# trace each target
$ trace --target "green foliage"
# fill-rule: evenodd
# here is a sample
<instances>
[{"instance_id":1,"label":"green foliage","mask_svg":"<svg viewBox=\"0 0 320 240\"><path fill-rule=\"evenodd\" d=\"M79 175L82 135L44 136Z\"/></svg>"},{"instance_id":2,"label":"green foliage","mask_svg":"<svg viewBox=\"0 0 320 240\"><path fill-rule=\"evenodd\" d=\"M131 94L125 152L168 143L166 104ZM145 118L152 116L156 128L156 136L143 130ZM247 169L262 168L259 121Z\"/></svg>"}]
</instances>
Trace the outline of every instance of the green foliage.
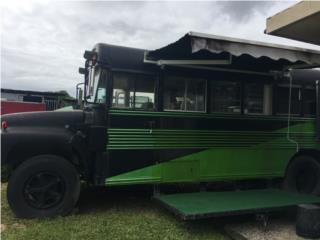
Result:
<instances>
[{"instance_id":1,"label":"green foliage","mask_svg":"<svg viewBox=\"0 0 320 240\"><path fill-rule=\"evenodd\" d=\"M111 188L87 189L82 192L77 210L70 216L39 220L27 220L15 218L6 201L6 184L1 184L1 191L1 210L2 223L4 230L2 233L2 239L8 240L31 239L35 240L39 239L44 240L63 240L84 239L88 240L103 239L169 239L225 239L224 235L218 230L217 219L202 221L184 222L174 217L151 200L149 191L121 190L118 188Z\"/></svg>"},{"instance_id":2,"label":"green foliage","mask_svg":"<svg viewBox=\"0 0 320 240\"><path fill-rule=\"evenodd\" d=\"M70 106L74 106L76 103L76 99L74 97L70 96L68 92L65 90L61 90L56 92L56 93L60 94L58 98L60 108L63 107Z\"/></svg>"},{"instance_id":3,"label":"green foliage","mask_svg":"<svg viewBox=\"0 0 320 240\"><path fill-rule=\"evenodd\" d=\"M61 90L56 92L62 95L60 96L64 99L73 100L75 100L75 98L69 95L69 93L65 90Z\"/></svg>"}]
</instances>

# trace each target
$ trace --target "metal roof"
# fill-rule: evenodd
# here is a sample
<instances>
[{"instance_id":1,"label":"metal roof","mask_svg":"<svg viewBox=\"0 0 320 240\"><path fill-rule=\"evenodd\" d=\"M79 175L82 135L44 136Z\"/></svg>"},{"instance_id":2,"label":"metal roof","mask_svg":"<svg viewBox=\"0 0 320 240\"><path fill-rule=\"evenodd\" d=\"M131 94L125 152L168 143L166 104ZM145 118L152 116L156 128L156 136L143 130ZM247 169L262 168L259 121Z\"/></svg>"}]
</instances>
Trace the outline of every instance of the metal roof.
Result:
<instances>
[{"instance_id":1,"label":"metal roof","mask_svg":"<svg viewBox=\"0 0 320 240\"><path fill-rule=\"evenodd\" d=\"M320 51L308 49L287 46L283 45L266 43L262 42L220 36L195 32L189 32L184 37L173 43L161 48L148 53L148 58L153 59L181 59L192 58L200 51L205 50L213 54L217 54L228 53L235 57L240 57L244 55L248 55L256 59L263 58L263 57L268 58L274 61L279 61L283 60L283 64L300 64L302 63L312 65L320 65Z\"/></svg>"},{"instance_id":2,"label":"metal roof","mask_svg":"<svg viewBox=\"0 0 320 240\"><path fill-rule=\"evenodd\" d=\"M37 91L25 90L9 89L1 88L1 93L5 93L20 94L33 95L50 96L64 96L64 94L63 93L55 92L47 92Z\"/></svg>"},{"instance_id":3,"label":"metal roof","mask_svg":"<svg viewBox=\"0 0 320 240\"><path fill-rule=\"evenodd\" d=\"M267 19L266 33L269 34L288 38L306 42L320 45L320 1L302 1L286 9Z\"/></svg>"}]
</instances>

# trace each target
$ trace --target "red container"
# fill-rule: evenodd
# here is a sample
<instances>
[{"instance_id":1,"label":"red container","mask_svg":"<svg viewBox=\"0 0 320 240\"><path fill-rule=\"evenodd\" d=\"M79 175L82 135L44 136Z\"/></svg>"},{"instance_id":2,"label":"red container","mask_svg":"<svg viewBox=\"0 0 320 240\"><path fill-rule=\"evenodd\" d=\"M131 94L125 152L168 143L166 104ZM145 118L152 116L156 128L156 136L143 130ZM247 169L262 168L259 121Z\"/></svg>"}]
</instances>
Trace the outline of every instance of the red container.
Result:
<instances>
[{"instance_id":1,"label":"red container","mask_svg":"<svg viewBox=\"0 0 320 240\"><path fill-rule=\"evenodd\" d=\"M1 115L10 113L25 112L42 111L46 111L46 104L44 103L23 102L7 101L1 101Z\"/></svg>"}]
</instances>

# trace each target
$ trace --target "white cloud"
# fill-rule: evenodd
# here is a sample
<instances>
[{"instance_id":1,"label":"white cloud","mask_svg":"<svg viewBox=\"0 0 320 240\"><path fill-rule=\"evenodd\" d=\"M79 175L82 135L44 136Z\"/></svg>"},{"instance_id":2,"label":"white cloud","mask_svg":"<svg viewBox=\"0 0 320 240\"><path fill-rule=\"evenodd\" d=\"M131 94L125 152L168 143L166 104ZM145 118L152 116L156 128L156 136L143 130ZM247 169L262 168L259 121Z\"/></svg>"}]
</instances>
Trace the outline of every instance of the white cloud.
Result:
<instances>
[{"instance_id":1,"label":"white cloud","mask_svg":"<svg viewBox=\"0 0 320 240\"><path fill-rule=\"evenodd\" d=\"M159 48L174 41L183 36L186 32L193 31L272 42L283 43L287 45L312 46L302 43L265 35L264 31L266 18L295 3L293 2L248 2L244 3L226 2L80 2L24 1L12 0L8 3L1 2L2 18L2 35L1 62L2 70L1 75L3 88L12 88L49 91L65 89L74 95L76 83L82 81L82 76L78 74L78 67L84 64L82 56L85 49L91 49L95 43L100 42L149 49Z\"/></svg>"}]
</instances>

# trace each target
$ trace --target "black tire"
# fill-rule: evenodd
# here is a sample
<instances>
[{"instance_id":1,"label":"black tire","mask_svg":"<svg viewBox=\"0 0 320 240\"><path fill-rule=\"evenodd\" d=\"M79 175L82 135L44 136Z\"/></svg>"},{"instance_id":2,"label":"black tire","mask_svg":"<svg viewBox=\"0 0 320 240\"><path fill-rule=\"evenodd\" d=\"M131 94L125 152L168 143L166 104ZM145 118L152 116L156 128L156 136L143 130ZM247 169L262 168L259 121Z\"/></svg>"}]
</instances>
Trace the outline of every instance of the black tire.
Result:
<instances>
[{"instance_id":1,"label":"black tire","mask_svg":"<svg viewBox=\"0 0 320 240\"><path fill-rule=\"evenodd\" d=\"M297 235L306 238L319 239L320 237L320 206L319 206L312 204L304 204L298 206L297 216L296 227L296 231Z\"/></svg>"},{"instance_id":2,"label":"black tire","mask_svg":"<svg viewBox=\"0 0 320 240\"><path fill-rule=\"evenodd\" d=\"M65 215L71 212L78 200L80 192L80 185L79 174L73 165L64 158L52 155L40 155L28 159L15 169L8 182L7 195L9 205L17 217L24 218L43 218L52 217L60 215Z\"/></svg>"},{"instance_id":3,"label":"black tire","mask_svg":"<svg viewBox=\"0 0 320 240\"><path fill-rule=\"evenodd\" d=\"M320 162L313 157L305 155L302 155L295 157L289 165L287 169L286 176L284 180L284 188L290 191L303 193L315 195L320 195Z\"/></svg>"}]
</instances>

